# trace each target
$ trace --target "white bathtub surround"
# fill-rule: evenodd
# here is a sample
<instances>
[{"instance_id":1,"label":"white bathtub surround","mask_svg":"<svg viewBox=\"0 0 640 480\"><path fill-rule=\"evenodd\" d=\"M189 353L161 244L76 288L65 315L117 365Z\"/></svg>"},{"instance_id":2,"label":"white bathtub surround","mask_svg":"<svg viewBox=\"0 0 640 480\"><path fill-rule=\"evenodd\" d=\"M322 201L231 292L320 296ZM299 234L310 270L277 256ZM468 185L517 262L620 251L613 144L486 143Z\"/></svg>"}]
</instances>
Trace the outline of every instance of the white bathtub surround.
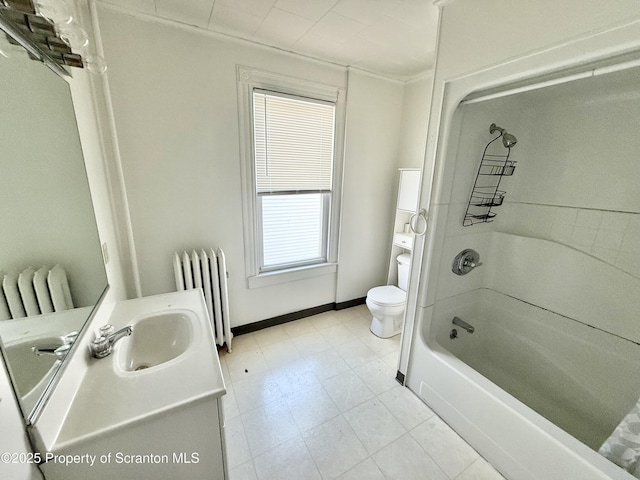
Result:
<instances>
[{"instance_id":1,"label":"white bathtub surround","mask_svg":"<svg viewBox=\"0 0 640 480\"><path fill-rule=\"evenodd\" d=\"M529 304L491 289L480 289L440 301L435 309L436 342L450 353L543 416L593 449L598 448L637 399L640 392L635 382L620 382L619 378L635 378L640 352L636 345L547 310ZM469 334L451 324L452 316L458 316L475 327L474 334ZM458 337L450 340L449 333L453 327L458 329Z\"/></svg>"},{"instance_id":2,"label":"white bathtub surround","mask_svg":"<svg viewBox=\"0 0 640 480\"><path fill-rule=\"evenodd\" d=\"M625 340L634 345L640 343L640 326L637 321L640 311L640 280L603 261L570 247L546 240L494 232L486 235L488 267L485 271L485 286L532 304Z\"/></svg>"},{"instance_id":3,"label":"white bathtub surround","mask_svg":"<svg viewBox=\"0 0 640 480\"><path fill-rule=\"evenodd\" d=\"M402 387L394 380L398 357L399 337L380 339L369 333L370 317L365 305L336 312L329 312L234 338L233 354L220 353L228 392L224 398L227 448L231 480L256 479L304 480L309 479L375 480L389 478L447 480L502 480L501 476L409 390ZM349 333L349 340L343 343L332 340L337 329ZM285 352L288 360L283 362L280 352Z\"/></svg>"},{"instance_id":4,"label":"white bathtub surround","mask_svg":"<svg viewBox=\"0 0 640 480\"><path fill-rule=\"evenodd\" d=\"M430 346L433 356L429 358L419 349L414 350L414 363L429 372L429 381L416 383L410 378L409 383L426 401L487 456L507 454L511 459L502 465L515 478L590 478L596 468L611 478L626 478L623 472L595 452L636 402L640 394L637 378L640 350L637 344L624 338L636 338L634 323L620 323L621 319L637 318L634 313L640 311L636 293L640 288L637 279L604 262L578 250L549 241L494 232L448 237L441 262L442 278L434 306L422 310L420 340ZM463 243L479 251L484 262L482 268L460 278L451 273L448 259ZM516 459L522 450L553 456L558 460L533 468ZM476 327L471 335L452 324L455 315ZM565 463L567 454L574 455L572 467ZM449 338L453 327L459 332L456 339ZM456 416L459 411L466 412L462 418Z\"/></svg>"},{"instance_id":5,"label":"white bathtub surround","mask_svg":"<svg viewBox=\"0 0 640 480\"><path fill-rule=\"evenodd\" d=\"M556 206L545 206L511 202L505 202L504 215L499 219L501 227L507 232L525 236L533 236L564 244L594 256L640 279L640 214L635 213Z\"/></svg>"},{"instance_id":6,"label":"white bathtub surround","mask_svg":"<svg viewBox=\"0 0 640 480\"><path fill-rule=\"evenodd\" d=\"M568 29L548 22L548 15L534 12L526 1L517 1L504 11L493 1L473 2L442 2L439 50L434 85L431 121L425 162L435 162L431 198L420 205L429 209L430 227L423 252L413 250L414 261L422 262L407 382L428 404L509 478L557 480L627 480L633 477L595 451L639 398L637 320L640 314L633 238L637 238L633 223L638 214L637 147L625 141L639 108L635 70L600 76L574 83L457 107L460 101L473 92L495 92L510 85L536 84L565 74L563 70L639 49L638 8L613 21L615 8L607 9L608 23L597 25L589 10L601 8L589 0L577 12L571 2L554 2L553 11L573 12L579 19ZM507 204L496 208L496 221L464 228L461 224L489 127L495 121L519 138L511 157L518 162L515 173L499 185L507 191ZM465 247L479 251L484 265L461 278L451 273L451 261ZM459 327L457 340L449 340L454 314L476 327L472 336ZM483 40L479 20L508 27ZM482 311L480 295L490 290L505 298ZM519 234L519 240L503 244L492 231ZM601 143L602 130L616 132Z\"/></svg>"}]
</instances>

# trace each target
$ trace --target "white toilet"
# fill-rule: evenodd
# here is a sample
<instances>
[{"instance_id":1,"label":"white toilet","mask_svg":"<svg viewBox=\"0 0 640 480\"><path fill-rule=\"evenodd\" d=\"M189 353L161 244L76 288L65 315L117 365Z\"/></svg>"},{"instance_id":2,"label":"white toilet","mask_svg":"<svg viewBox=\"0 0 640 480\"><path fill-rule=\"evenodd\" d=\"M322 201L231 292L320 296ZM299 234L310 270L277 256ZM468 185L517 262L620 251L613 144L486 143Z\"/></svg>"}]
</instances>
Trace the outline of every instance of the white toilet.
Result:
<instances>
[{"instance_id":1,"label":"white toilet","mask_svg":"<svg viewBox=\"0 0 640 480\"><path fill-rule=\"evenodd\" d=\"M391 285L375 287L369 290L367 294L366 303L373 317L370 329L372 333L381 338L388 338L396 335L401 332L406 299L406 292L409 280L410 260L410 255L406 253L397 256L398 270L398 286Z\"/></svg>"}]
</instances>

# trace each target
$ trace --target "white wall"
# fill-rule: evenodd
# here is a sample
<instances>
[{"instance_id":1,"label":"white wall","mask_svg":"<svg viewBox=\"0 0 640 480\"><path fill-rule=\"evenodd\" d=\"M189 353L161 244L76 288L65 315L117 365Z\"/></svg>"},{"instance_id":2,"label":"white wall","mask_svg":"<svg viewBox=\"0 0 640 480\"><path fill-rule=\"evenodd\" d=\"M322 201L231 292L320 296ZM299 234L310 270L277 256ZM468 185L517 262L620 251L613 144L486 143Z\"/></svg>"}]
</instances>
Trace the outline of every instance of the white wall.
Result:
<instances>
[{"instance_id":1,"label":"white wall","mask_svg":"<svg viewBox=\"0 0 640 480\"><path fill-rule=\"evenodd\" d=\"M365 243L364 256L361 242L346 241L341 244L339 273L249 290L245 276L236 84L236 64L345 88L347 81L346 69L242 42L229 40L191 28L138 18L101 6L98 10L105 55L109 66L108 77L122 162L143 296L174 290L171 256L174 251L216 245L224 248L228 261L232 323L236 326L315 306L362 297L370 287L383 282L387 263L397 148L402 111L402 85L388 80L356 74L347 94L347 144L342 222L344 239L349 237L348 230L356 225L358 238L375 239ZM357 107L370 92L380 95L365 114ZM362 262L369 267L363 273Z\"/></svg>"},{"instance_id":2,"label":"white wall","mask_svg":"<svg viewBox=\"0 0 640 480\"><path fill-rule=\"evenodd\" d=\"M336 301L341 302L366 297L367 291L374 286L386 284L387 270L393 224L393 216L397 187L397 148L399 140L403 101L403 84L384 80L350 69L347 102L347 123L340 250Z\"/></svg>"},{"instance_id":3,"label":"white wall","mask_svg":"<svg viewBox=\"0 0 640 480\"><path fill-rule=\"evenodd\" d=\"M450 79L541 50L546 47L563 43L570 39L590 36L607 28L639 18L640 6L636 0L615 0L604 2L600 0L587 0L578 2L574 0L540 0L533 2L525 0L513 0L507 5L501 0L455 0L442 2L440 30L435 72L436 83L440 88L442 79Z\"/></svg>"},{"instance_id":4,"label":"white wall","mask_svg":"<svg viewBox=\"0 0 640 480\"><path fill-rule=\"evenodd\" d=\"M400 127L400 135L397 159L397 168L419 168L423 167L425 155L427 132L431 99L431 91L433 78L431 74L426 74L408 82L404 85L403 108L402 119Z\"/></svg>"}]
</instances>

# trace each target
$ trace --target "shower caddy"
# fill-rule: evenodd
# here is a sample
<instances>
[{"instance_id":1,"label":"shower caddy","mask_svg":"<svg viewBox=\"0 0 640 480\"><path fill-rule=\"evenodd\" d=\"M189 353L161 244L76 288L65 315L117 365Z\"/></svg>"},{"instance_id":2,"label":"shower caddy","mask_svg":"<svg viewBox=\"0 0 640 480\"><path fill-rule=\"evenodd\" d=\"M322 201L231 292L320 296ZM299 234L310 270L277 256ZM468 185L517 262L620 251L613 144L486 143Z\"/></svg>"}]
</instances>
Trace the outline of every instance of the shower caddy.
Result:
<instances>
[{"instance_id":1,"label":"shower caddy","mask_svg":"<svg viewBox=\"0 0 640 480\"><path fill-rule=\"evenodd\" d=\"M507 135L507 131L499 127L495 123L490 126L490 134L500 130L500 135L491 140L485 147L465 213L462 226L469 226L475 224L492 222L497 213L492 212L492 208L502 205L506 191L499 189L502 177L514 175L516 161L509 160L510 151L515 142L509 146L507 141L503 139L504 146L507 150L507 154L498 154L488 153L489 146L500 138Z\"/></svg>"}]
</instances>

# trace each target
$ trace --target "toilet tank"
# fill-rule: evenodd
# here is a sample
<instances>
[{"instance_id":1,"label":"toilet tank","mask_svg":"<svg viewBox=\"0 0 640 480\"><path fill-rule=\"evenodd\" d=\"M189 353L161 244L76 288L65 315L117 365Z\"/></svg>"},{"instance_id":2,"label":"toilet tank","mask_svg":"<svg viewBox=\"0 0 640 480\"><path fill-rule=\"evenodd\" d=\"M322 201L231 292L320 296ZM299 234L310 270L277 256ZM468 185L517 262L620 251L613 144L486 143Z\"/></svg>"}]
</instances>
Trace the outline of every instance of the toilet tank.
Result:
<instances>
[{"instance_id":1,"label":"toilet tank","mask_svg":"<svg viewBox=\"0 0 640 480\"><path fill-rule=\"evenodd\" d=\"M402 253L397 257L398 269L398 286L401 290L406 291L408 290L409 277L410 267L410 254L406 253Z\"/></svg>"}]
</instances>

